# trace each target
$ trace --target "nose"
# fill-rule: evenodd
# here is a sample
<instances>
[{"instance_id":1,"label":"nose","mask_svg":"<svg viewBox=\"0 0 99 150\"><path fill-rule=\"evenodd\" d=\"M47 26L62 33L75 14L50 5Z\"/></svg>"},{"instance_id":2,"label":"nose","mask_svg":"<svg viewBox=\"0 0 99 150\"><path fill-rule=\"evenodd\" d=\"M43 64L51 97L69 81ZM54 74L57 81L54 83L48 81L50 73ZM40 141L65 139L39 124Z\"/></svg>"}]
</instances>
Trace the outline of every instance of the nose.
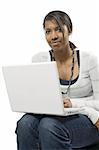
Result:
<instances>
[{"instance_id":1,"label":"nose","mask_svg":"<svg viewBox=\"0 0 99 150\"><path fill-rule=\"evenodd\" d=\"M54 31L53 31L51 36L52 40L57 40L58 38L58 36L56 32Z\"/></svg>"}]
</instances>

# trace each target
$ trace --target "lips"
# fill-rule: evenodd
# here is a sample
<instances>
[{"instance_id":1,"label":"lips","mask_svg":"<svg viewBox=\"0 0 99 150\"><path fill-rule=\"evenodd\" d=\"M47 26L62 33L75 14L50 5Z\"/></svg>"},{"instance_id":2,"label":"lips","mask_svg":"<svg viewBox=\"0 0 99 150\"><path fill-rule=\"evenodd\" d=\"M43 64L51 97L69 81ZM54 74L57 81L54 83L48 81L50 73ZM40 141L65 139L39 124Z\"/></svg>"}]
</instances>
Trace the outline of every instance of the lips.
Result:
<instances>
[{"instance_id":1,"label":"lips","mask_svg":"<svg viewBox=\"0 0 99 150\"><path fill-rule=\"evenodd\" d=\"M60 41L55 41L50 43L52 44L50 45L54 46L58 46L60 43Z\"/></svg>"}]
</instances>

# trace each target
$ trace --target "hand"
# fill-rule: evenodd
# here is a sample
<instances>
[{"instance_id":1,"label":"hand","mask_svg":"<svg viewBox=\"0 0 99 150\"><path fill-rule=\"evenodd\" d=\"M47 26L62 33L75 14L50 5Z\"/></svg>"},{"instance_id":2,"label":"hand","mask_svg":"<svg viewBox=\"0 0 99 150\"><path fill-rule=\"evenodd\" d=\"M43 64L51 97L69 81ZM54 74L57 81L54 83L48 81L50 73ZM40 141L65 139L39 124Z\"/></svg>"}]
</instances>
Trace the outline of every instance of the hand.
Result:
<instances>
[{"instance_id":1,"label":"hand","mask_svg":"<svg viewBox=\"0 0 99 150\"><path fill-rule=\"evenodd\" d=\"M69 108L72 107L72 103L71 103L70 99L64 99L63 103L64 101L64 106L65 108Z\"/></svg>"},{"instance_id":2,"label":"hand","mask_svg":"<svg viewBox=\"0 0 99 150\"><path fill-rule=\"evenodd\" d=\"M99 118L96 123L95 124L95 125L98 129L99 131Z\"/></svg>"}]
</instances>

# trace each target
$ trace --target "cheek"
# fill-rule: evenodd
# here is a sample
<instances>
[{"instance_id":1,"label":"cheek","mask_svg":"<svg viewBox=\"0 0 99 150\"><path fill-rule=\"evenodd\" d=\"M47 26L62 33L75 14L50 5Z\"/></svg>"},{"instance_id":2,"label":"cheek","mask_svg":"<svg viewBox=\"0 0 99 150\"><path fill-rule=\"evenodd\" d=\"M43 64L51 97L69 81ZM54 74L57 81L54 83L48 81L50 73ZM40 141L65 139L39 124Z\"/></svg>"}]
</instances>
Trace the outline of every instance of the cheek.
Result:
<instances>
[{"instance_id":1,"label":"cheek","mask_svg":"<svg viewBox=\"0 0 99 150\"><path fill-rule=\"evenodd\" d=\"M49 36L45 36L47 42L50 43L50 39Z\"/></svg>"},{"instance_id":2,"label":"cheek","mask_svg":"<svg viewBox=\"0 0 99 150\"><path fill-rule=\"evenodd\" d=\"M69 35L67 31L64 32L64 36L66 39Z\"/></svg>"},{"instance_id":3,"label":"cheek","mask_svg":"<svg viewBox=\"0 0 99 150\"><path fill-rule=\"evenodd\" d=\"M64 41L68 41L69 40L69 36L70 35L66 34L64 36Z\"/></svg>"},{"instance_id":4,"label":"cheek","mask_svg":"<svg viewBox=\"0 0 99 150\"><path fill-rule=\"evenodd\" d=\"M64 40L68 41L67 40L69 39L69 35L68 30L65 30L64 35Z\"/></svg>"}]
</instances>

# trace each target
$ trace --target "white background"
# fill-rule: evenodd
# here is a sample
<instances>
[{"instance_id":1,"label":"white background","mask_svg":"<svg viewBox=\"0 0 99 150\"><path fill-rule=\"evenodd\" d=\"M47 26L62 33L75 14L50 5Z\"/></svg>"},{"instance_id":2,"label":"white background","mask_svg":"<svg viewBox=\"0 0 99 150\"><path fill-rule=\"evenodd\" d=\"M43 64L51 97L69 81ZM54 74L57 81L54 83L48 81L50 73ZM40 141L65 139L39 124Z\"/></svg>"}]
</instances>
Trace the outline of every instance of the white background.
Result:
<instances>
[{"instance_id":1,"label":"white background","mask_svg":"<svg viewBox=\"0 0 99 150\"><path fill-rule=\"evenodd\" d=\"M98 17L99 19L98 12L99 14L98 5L98 0L42 0L0 0L0 149L5 150L9 149L10 150L16 150L16 137L14 132L16 125L16 121L20 118L20 114L11 111L3 77L2 73L2 69L1 69L3 65L18 64L26 64L31 62L31 59L34 54L41 51L48 51L49 47L46 42L44 36L42 25L44 17L49 11L56 10L60 10L64 11L69 14L72 20L73 24L73 33L70 39L78 46L80 50L89 52L96 55L99 59L98 53L99 54L98 36L99 34L99 24Z\"/></svg>"}]
</instances>

